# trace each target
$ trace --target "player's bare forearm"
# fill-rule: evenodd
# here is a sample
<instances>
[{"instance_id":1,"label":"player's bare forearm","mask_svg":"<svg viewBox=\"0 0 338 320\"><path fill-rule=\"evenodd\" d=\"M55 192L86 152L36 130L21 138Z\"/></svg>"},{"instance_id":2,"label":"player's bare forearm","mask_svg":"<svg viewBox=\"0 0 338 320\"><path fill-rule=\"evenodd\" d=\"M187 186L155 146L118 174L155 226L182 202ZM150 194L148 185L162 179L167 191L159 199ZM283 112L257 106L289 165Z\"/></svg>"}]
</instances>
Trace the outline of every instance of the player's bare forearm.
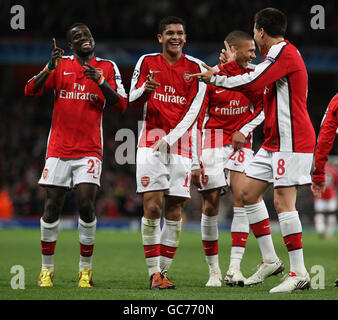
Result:
<instances>
[{"instance_id":1,"label":"player's bare forearm","mask_svg":"<svg viewBox=\"0 0 338 320\"><path fill-rule=\"evenodd\" d=\"M120 99L120 95L114 90L111 87L107 81L104 81L102 85L100 85L100 88L102 92L105 97L107 106L114 106Z\"/></svg>"},{"instance_id":2,"label":"player's bare forearm","mask_svg":"<svg viewBox=\"0 0 338 320\"><path fill-rule=\"evenodd\" d=\"M44 70L42 70L39 74L35 76L34 81L34 93L35 93L41 90L44 86L50 74L48 73Z\"/></svg>"}]
</instances>

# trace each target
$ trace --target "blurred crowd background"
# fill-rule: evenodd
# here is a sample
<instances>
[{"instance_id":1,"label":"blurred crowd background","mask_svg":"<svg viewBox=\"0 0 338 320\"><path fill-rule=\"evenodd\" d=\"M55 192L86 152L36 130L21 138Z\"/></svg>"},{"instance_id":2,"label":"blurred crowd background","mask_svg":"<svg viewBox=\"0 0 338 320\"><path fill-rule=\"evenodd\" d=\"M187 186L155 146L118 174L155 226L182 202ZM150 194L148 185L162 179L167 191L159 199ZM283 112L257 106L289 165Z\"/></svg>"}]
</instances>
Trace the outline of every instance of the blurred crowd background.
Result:
<instances>
[{"instance_id":1,"label":"blurred crowd background","mask_svg":"<svg viewBox=\"0 0 338 320\"><path fill-rule=\"evenodd\" d=\"M305 1L221 0L143 0L53 1L16 1L0 0L0 108L1 112L0 131L0 215L3 219L41 217L44 205L44 190L37 183L44 165L47 138L51 123L53 96L52 92L35 99L24 97L24 83L40 71L48 61L51 48L51 38L56 37L58 46L66 48L65 33L73 22L81 21L89 25L97 44L97 56L114 60L119 66L125 88L128 93L132 72L138 58L143 54L162 50L156 41L157 25L161 18L168 15L177 15L187 22L188 42L184 51L212 65L216 63L226 34L237 28L252 34L254 13L265 7L277 7L287 14L289 23L286 38L298 47L304 58L309 74L308 109L317 134L327 105L337 91L338 79L338 1ZM142 196L136 195L135 165L119 165L115 158L115 150L121 142L115 140L115 133L122 128L132 129L137 137L138 121L142 119L142 110L137 111L128 108L125 114L121 116L108 109L104 110L104 158L101 185L97 199L96 212L99 217L109 219L142 217ZM297 205L304 221L311 223L313 211L313 200L309 187L302 187ZM185 209L185 220L196 221L200 219L201 208L200 195L192 186L192 197ZM10 25L12 5L21 4L25 10L25 30L13 30ZM311 9L313 5L322 5L325 11L325 30L315 30L311 28ZM69 191L64 208L64 216L74 216L77 211L74 194ZM221 218L230 219L232 200L230 193L222 197ZM263 140L261 126L254 134L254 148L257 152ZM273 211L272 191L266 195L267 206ZM336 142L330 156L334 162L338 151Z\"/></svg>"}]
</instances>

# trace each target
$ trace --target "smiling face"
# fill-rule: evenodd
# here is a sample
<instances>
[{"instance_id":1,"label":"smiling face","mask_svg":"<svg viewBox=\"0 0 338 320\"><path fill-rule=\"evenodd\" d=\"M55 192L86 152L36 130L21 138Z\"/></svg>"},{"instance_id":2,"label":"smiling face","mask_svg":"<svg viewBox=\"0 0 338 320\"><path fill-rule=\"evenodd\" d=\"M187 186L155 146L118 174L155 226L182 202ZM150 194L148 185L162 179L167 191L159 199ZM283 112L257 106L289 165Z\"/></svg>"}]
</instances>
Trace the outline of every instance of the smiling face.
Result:
<instances>
[{"instance_id":1,"label":"smiling face","mask_svg":"<svg viewBox=\"0 0 338 320\"><path fill-rule=\"evenodd\" d=\"M252 62L253 59L256 58L255 52L255 48L256 49L254 40L242 40L236 51L236 61L239 66L244 69L248 67L248 63Z\"/></svg>"},{"instance_id":2,"label":"smiling face","mask_svg":"<svg viewBox=\"0 0 338 320\"><path fill-rule=\"evenodd\" d=\"M83 25L80 25L76 26L70 30L70 39L69 43L70 49L74 51L78 56L85 57L90 55L94 52L95 46L95 42L90 31L87 26Z\"/></svg>"},{"instance_id":3,"label":"smiling face","mask_svg":"<svg viewBox=\"0 0 338 320\"><path fill-rule=\"evenodd\" d=\"M158 40L162 45L164 55L168 54L169 56L174 57L179 57L182 53L182 49L186 41L186 36L183 25L179 24L168 24L162 33L157 35Z\"/></svg>"}]
</instances>

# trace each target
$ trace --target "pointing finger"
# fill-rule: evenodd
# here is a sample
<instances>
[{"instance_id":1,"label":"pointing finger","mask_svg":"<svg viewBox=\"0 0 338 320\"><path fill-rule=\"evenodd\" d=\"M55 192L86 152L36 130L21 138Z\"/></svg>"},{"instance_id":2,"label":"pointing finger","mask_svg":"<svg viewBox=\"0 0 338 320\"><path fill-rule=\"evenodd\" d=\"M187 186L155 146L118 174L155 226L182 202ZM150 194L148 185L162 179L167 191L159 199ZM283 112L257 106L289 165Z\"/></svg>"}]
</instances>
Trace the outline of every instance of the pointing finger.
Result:
<instances>
[{"instance_id":1,"label":"pointing finger","mask_svg":"<svg viewBox=\"0 0 338 320\"><path fill-rule=\"evenodd\" d=\"M197 74L192 74L191 73L190 78L197 78L195 77L199 78L204 74L202 73L195 73Z\"/></svg>"},{"instance_id":2,"label":"pointing finger","mask_svg":"<svg viewBox=\"0 0 338 320\"><path fill-rule=\"evenodd\" d=\"M209 66L204 63L202 63L202 66L208 70L209 71L214 71L214 69L213 68Z\"/></svg>"},{"instance_id":3,"label":"pointing finger","mask_svg":"<svg viewBox=\"0 0 338 320\"><path fill-rule=\"evenodd\" d=\"M53 45L53 49L56 49L56 39L54 38L52 38Z\"/></svg>"},{"instance_id":4,"label":"pointing finger","mask_svg":"<svg viewBox=\"0 0 338 320\"><path fill-rule=\"evenodd\" d=\"M224 44L227 51L230 52L231 50L229 45L227 41L225 40L224 39Z\"/></svg>"}]
</instances>

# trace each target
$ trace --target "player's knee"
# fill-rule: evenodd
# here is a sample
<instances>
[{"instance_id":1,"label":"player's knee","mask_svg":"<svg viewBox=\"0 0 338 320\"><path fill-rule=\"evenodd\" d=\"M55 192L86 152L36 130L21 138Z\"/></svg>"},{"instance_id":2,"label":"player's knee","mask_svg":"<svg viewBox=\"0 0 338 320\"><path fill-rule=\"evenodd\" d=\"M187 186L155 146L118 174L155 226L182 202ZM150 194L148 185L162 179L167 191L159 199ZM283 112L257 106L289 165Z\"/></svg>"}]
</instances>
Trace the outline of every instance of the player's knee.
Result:
<instances>
[{"instance_id":1,"label":"player's knee","mask_svg":"<svg viewBox=\"0 0 338 320\"><path fill-rule=\"evenodd\" d=\"M218 215L218 208L219 207L215 206L209 204L206 204L204 207L203 212L205 215L210 216L214 216Z\"/></svg>"},{"instance_id":2,"label":"player's knee","mask_svg":"<svg viewBox=\"0 0 338 320\"><path fill-rule=\"evenodd\" d=\"M236 207L243 207L244 203L243 200L242 196L243 197L242 193L240 191L240 193L233 196L233 206Z\"/></svg>"},{"instance_id":3,"label":"player's knee","mask_svg":"<svg viewBox=\"0 0 338 320\"><path fill-rule=\"evenodd\" d=\"M45 206L43 216L43 220L47 223L52 223L56 221L59 217L61 209L59 205L55 202L50 200L47 200L45 204Z\"/></svg>"},{"instance_id":4,"label":"player's knee","mask_svg":"<svg viewBox=\"0 0 338 320\"><path fill-rule=\"evenodd\" d=\"M161 205L154 201L148 201L144 206L145 216L152 218L157 218L161 215L162 207Z\"/></svg>"},{"instance_id":5,"label":"player's knee","mask_svg":"<svg viewBox=\"0 0 338 320\"><path fill-rule=\"evenodd\" d=\"M252 201L253 201L252 197L249 191L245 189L242 189L240 193L240 197L243 205L249 205L253 203Z\"/></svg>"},{"instance_id":6,"label":"player's knee","mask_svg":"<svg viewBox=\"0 0 338 320\"><path fill-rule=\"evenodd\" d=\"M95 206L93 201L89 200L85 200L80 202L79 205L79 212L81 220L82 220L87 223L94 221L95 217Z\"/></svg>"}]
</instances>

